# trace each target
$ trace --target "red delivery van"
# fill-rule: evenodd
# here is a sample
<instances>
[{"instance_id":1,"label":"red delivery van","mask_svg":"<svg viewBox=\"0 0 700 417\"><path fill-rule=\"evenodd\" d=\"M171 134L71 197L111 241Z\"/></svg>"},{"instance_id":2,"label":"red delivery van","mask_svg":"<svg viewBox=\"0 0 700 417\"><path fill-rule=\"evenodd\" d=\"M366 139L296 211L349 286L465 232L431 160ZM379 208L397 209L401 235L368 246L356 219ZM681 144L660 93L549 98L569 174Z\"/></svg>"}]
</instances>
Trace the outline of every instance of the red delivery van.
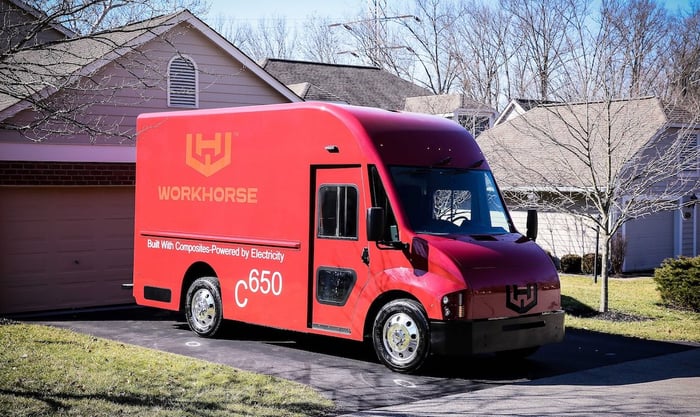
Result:
<instances>
[{"instance_id":1,"label":"red delivery van","mask_svg":"<svg viewBox=\"0 0 700 417\"><path fill-rule=\"evenodd\" d=\"M430 354L464 354L502 352L525 356L544 344L563 340L564 316L560 302L560 283L552 260L535 242L515 229L484 155L471 135L458 124L438 117L324 103L307 103L142 114L137 123L134 295L140 305L184 312L190 328L200 336L214 336L225 319L290 330L357 340L371 340L380 361L397 372L415 372Z\"/></svg>"}]
</instances>

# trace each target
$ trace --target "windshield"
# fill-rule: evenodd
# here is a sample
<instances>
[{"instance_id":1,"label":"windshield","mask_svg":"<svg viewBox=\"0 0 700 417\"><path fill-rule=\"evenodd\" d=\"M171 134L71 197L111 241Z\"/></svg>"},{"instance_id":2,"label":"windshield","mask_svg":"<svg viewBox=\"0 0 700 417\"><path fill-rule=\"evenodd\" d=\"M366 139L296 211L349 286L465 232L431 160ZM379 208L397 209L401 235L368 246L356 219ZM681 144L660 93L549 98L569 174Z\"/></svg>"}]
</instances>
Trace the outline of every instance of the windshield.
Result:
<instances>
[{"instance_id":1,"label":"windshield","mask_svg":"<svg viewBox=\"0 0 700 417\"><path fill-rule=\"evenodd\" d=\"M513 229L506 211L490 171L478 170L413 167L401 167L395 166L390 169L393 181L397 189L403 209L408 218L411 227L416 233L447 234L489 235L510 233Z\"/></svg>"}]
</instances>

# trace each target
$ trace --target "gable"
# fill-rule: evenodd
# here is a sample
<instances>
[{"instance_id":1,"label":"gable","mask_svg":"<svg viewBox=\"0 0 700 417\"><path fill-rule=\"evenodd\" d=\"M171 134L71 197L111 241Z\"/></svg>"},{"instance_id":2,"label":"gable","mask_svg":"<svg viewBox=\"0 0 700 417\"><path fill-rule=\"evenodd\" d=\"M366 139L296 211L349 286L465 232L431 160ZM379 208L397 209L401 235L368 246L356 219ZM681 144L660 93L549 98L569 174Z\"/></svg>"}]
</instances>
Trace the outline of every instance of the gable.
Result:
<instances>
[{"instance_id":1,"label":"gable","mask_svg":"<svg viewBox=\"0 0 700 417\"><path fill-rule=\"evenodd\" d=\"M25 38L31 32L35 30L37 20L47 18L44 13L28 5L24 2L20 0L0 0L0 22L2 22L2 36L0 36L0 53L6 53L10 47ZM71 31L60 25L49 25L28 42L31 45L41 44L66 38L73 35Z\"/></svg>"},{"instance_id":2,"label":"gable","mask_svg":"<svg viewBox=\"0 0 700 417\"><path fill-rule=\"evenodd\" d=\"M271 76L236 48L187 12L182 12L172 25L157 36L152 28L140 34L128 30L132 36L122 38L123 44L135 46L103 58L104 53L95 47L92 52L81 55L84 60L61 62L52 57L65 70L64 74L81 74L58 91L48 90L27 91L27 94L42 94L41 103L47 104L47 112L42 114L28 102L12 97L13 101L0 109L0 120L4 126L0 147L1 159L47 160L53 155L70 160L88 161L95 157L102 161L108 159L101 148L92 146L74 150L70 155L47 145L116 145L133 147L136 117L141 113L174 110L168 106L167 96L168 64L174 57L185 56L196 64L198 72L198 108L214 108L284 103L301 100L292 91ZM50 111L57 108L80 110L71 114L72 120L44 122ZM28 126L41 120L41 127L27 130L30 136L23 136L11 127ZM128 158L122 153L113 154L121 161L133 159L133 151ZM72 45L85 50L86 43L77 42ZM42 77L42 85L54 78ZM42 145L32 145L30 141L43 142ZM169 22L175 17L171 16L163 18Z\"/></svg>"},{"instance_id":3,"label":"gable","mask_svg":"<svg viewBox=\"0 0 700 417\"><path fill-rule=\"evenodd\" d=\"M5 118L26 107L22 105L23 98L39 94L46 96L56 93L54 86L65 87L64 80L68 77L90 77L101 67L133 51L153 39L159 37L163 39L189 34L202 37L207 43L218 46L217 54L228 55L240 63L239 69L251 72L289 101L300 101L297 96L229 42L187 11L183 11L170 15L163 16L84 38L71 39L42 49L20 51L5 59L11 64L13 70L5 69L0 75L4 84L17 86L12 90L6 90L9 94L0 94L0 119ZM153 66L148 61L152 56L144 55L136 62L147 67ZM182 43L182 48L187 49L187 43ZM28 69L25 71L17 71L23 67ZM11 111L11 106L20 106Z\"/></svg>"},{"instance_id":4,"label":"gable","mask_svg":"<svg viewBox=\"0 0 700 417\"><path fill-rule=\"evenodd\" d=\"M494 121L494 126L498 125L505 122L509 121L518 116L523 114L525 111L516 100L511 100L506 106L505 108L497 118L495 122Z\"/></svg>"}]
</instances>

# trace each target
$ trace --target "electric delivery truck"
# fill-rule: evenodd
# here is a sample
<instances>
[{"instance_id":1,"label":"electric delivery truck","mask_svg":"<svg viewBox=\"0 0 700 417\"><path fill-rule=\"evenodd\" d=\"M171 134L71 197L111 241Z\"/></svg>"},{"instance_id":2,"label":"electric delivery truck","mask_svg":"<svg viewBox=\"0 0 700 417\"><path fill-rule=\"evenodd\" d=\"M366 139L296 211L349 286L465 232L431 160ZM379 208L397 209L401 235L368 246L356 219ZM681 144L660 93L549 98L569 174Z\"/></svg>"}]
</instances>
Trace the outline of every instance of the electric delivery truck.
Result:
<instances>
[{"instance_id":1,"label":"electric delivery truck","mask_svg":"<svg viewBox=\"0 0 700 417\"><path fill-rule=\"evenodd\" d=\"M473 137L459 124L439 117L309 101L290 104L143 114L137 118L135 227L133 291L137 304L184 312L190 328L201 337L215 336L223 319L373 343L378 359L395 372L414 372L433 354L453 355L498 352L525 357L542 345L563 340L564 322L557 271L548 255L529 237L516 230L488 164Z\"/></svg>"}]
</instances>

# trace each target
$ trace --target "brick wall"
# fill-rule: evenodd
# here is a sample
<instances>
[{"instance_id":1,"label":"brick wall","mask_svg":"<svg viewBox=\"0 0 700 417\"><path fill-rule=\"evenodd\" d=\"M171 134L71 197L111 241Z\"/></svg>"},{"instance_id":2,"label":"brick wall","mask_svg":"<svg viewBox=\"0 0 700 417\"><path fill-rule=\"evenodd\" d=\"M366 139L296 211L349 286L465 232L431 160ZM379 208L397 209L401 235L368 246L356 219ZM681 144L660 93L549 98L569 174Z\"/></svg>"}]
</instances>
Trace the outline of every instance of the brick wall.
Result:
<instances>
[{"instance_id":1,"label":"brick wall","mask_svg":"<svg viewBox=\"0 0 700 417\"><path fill-rule=\"evenodd\" d=\"M21 161L0 161L0 185L53 185L60 186L135 185L135 163L100 163L68 162L43 162Z\"/></svg>"}]
</instances>

